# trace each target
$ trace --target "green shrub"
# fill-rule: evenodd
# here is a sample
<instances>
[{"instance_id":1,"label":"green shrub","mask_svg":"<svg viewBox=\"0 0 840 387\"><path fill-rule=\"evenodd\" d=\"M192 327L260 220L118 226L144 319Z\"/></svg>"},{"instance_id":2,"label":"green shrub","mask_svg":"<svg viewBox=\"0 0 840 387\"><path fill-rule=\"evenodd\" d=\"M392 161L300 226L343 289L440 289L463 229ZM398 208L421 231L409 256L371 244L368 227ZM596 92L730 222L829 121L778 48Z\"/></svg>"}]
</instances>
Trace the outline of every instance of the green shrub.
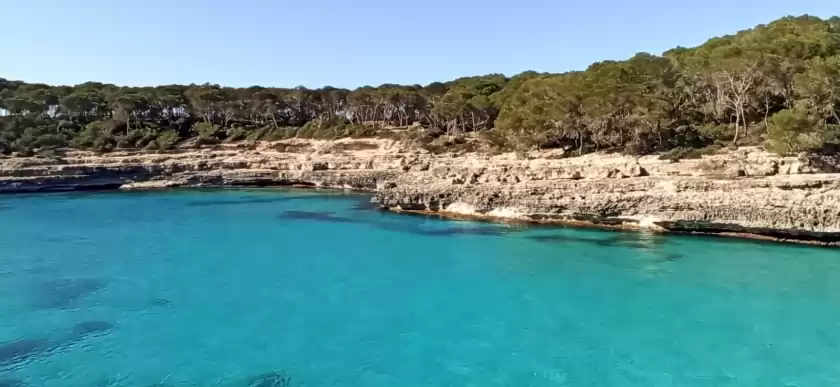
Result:
<instances>
[{"instance_id":1,"label":"green shrub","mask_svg":"<svg viewBox=\"0 0 840 387\"><path fill-rule=\"evenodd\" d=\"M823 138L824 142L827 146L829 144L835 146L840 145L840 125L834 124L825 125L824 129Z\"/></svg>"},{"instance_id":2,"label":"green shrub","mask_svg":"<svg viewBox=\"0 0 840 387\"><path fill-rule=\"evenodd\" d=\"M789 109L778 112L769 119L766 145L768 150L781 155L786 155L795 154L801 152L809 152L822 148L825 143L825 138L826 131L822 130L819 125L810 118L806 111L798 109Z\"/></svg>"},{"instance_id":3,"label":"green shrub","mask_svg":"<svg viewBox=\"0 0 840 387\"><path fill-rule=\"evenodd\" d=\"M91 149L100 152L105 152L110 150L118 144L112 133L115 127L115 122L108 120L106 121L99 121L93 122L85 126L73 139L70 144L74 147L84 149Z\"/></svg>"},{"instance_id":4,"label":"green shrub","mask_svg":"<svg viewBox=\"0 0 840 387\"><path fill-rule=\"evenodd\" d=\"M135 142L134 145L137 148L145 148L151 144L153 144L156 149L157 144L156 143L157 134L153 133L147 133L142 137Z\"/></svg>"},{"instance_id":5,"label":"green shrub","mask_svg":"<svg viewBox=\"0 0 840 387\"><path fill-rule=\"evenodd\" d=\"M34 149L37 145L37 140L41 135L46 134L46 130L44 128L34 127L27 127L23 132L15 141L13 144L18 151Z\"/></svg>"},{"instance_id":6,"label":"green shrub","mask_svg":"<svg viewBox=\"0 0 840 387\"><path fill-rule=\"evenodd\" d=\"M55 148L41 148L37 153L37 155L44 157L51 158L56 158L60 156L58 152L57 152Z\"/></svg>"},{"instance_id":7,"label":"green shrub","mask_svg":"<svg viewBox=\"0 0 840 387\"><path fill-rule=\"evenodd\" d=\"M370 126L359 124L351 124L346 118L340 117L333 117L328 119L318 119L309 121L297 131L296 136L300 138L323 139L334 139L346 137L357 138L373 137L377 134L378 128L374 126Z\"/></svg>"},{"instance_id":8,"label":"green shrub","mask_svg":"<svg viewBox=\"0 0 840 387\"><path fill-rule=\"evenodd\" d=\"M280 127L278 128L274 128L268 131L261 139L265 141L276 141L283 140L295 137L297 133L298 129L294 127Z\"/></svg>"},{"instance_id":9,"label":"green shrub","mask_svg":"<svg viewBox=\"0 0 840 387\"><path fill-rule=\"evenodd\" d=\"M299 129L296 133L296 137L302 138L313 139L321 139L329 136L327 135L331 132L331 128L327 126L326 122L322 120L313 120L308 122Z\"/></svg>"},{"instance_id":10,"label":"green shrub","mask_svg":"<svg viewBox=\"0 0 840 387\"><path fill-rule=\"evenodd\" d=\"M224 133L218 125L213 124L209 123L202 122L195 124L191 129L197 134L200 139L208 140L212 139L219 140L224 137Z\"/></svg>"},{"instance_id":11,"label":"green shrub","mask_svg":"<svg viewBox=\"0 0 840 387\"><path fill-rule=\"evenodd\" d=\"M142 148L145 150L158 150L158 146L156 141L150 141Z\"/></svg>"},{"instance_id":12,"label":"green shrub","mask_svg":"<svg viewBox=\"0 0 840 387\"><path fill-rule=\"evenodd\" d=\"M201 146L210 145L216 145L220 143L221 141L215 138L197 137L195 140L193 144L196 148L200 148Z\"/></svg>"},{"instance_id":13,"label":"green shrub","mask_svg":"<svg viewBox=\"0 0 840 387\"><path fill-rule=\"evenodd\" d=\"M159 134L156 140L157 149L162 150L168 150L173 148L177 144L180 139L178 133L172 130L165 130Z\"/></svg>"},{"instance_id":14,"label":"green shrub","mask_svg":"<svg viewBox=\"0 0 840 387\"><path fill-rule=\"evenodd\" d=\"M130 148L139 147L138 142L146 136L143 130L129 130L125 135L117 137L117 147L122 148Z\"/></svg>"},{"instance_id":15,"label":"green shrub","mask_svg":"<svg viewBox=\"0 0 840 387\"><path fill-rule=\"evenodd\" d=\"M256 141L261 140L264 136L270 129L270 127L261 127L263 128L258 128L248 133L247 137L246 138L247 141Z\"/></svg>"},{"instance_id":16,"label":"green shrub","mask_svg":"<svg viewBox=\"0 0 840 387\"><path fill-rule=\"evenodd\" d=\"M351 125L347 125L343 127L344 132L342 137L361 138L368 138L376 136L380 131L378 127L374 126L370 126L359 124L353 124Z\"/></svg>"},{"instance_id":17,"label":"green shrub","mask_svg":"<svg viewBox=\"0 0 840 387\"><path fill-rule=\"evenodd\" d=\"M703 125L697 128L698 133L703 137L713 142L728 142L734 137L734 127L727 124L718 124L708 123L710 124Z\"/></svg>"},{"instance_id":18,"label":"green shrub","mask_svg":"<svg viewBox=\"0 0 840 387\"><path fill-rule=\"evenodd\" d=\"M244 139L248 141L276 141L283 140L295 137L298 128L294 127L281 127L265 126L265 127L249 131L247 135Z\"/></svg>"},{"instance_id":19,"label":"green shrub","mask_svg":"<svg viewBox=\"0 0 840 387\"><path fill-rule=\"evenodd\" d=\"M105 134L95 139L92 147L94 151L101 152L108 152L114 149L116 145L116 140L113 136L109 134Z\"/></svg>"},{"instance_id":20,"label":"green shrub","mask_svg":"<svg viewBox=\"0 0 840 387\"><path fill-rule=\"evenodd\" d=\"M247 139L249 135L253 130L249 130L245 128L241 127L230 128L227 132L225 142L231 142L242 141Z\"/></svg>"},{"instance_id":21,"label":"green shrub","mask_svg":"<svg viewBox=\"0 0 840 387\"><path fill-rule=\"evenodd\" d=\"M34 145L39 148L57 148L67 146L67 142L66 138L62 135L58 134L43 134L37 138Z\"/></svg>"}]
</instances>

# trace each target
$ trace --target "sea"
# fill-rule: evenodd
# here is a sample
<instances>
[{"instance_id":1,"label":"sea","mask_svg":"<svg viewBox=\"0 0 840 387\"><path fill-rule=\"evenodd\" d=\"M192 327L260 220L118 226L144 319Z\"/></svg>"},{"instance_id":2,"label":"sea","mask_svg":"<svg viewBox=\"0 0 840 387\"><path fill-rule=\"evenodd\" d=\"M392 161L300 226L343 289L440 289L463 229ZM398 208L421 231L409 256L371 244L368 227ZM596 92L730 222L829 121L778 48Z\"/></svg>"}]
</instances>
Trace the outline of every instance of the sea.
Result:
<instances>
[{"instance_id":1,"label":"sea","mask_svg":"<svg viewBox=\"0 0 840 387\"><path fill-rule=\"evenodd\" d=\"M369 195L312 190L270 189L230 189L16 195L0 196L0 387L149 387L153 386L236 387L337 386L348 387L513 386L820 387L840 385L840 250L720 238L458 221L383 212L371 204Z\"/></svg>"}]
</instances>

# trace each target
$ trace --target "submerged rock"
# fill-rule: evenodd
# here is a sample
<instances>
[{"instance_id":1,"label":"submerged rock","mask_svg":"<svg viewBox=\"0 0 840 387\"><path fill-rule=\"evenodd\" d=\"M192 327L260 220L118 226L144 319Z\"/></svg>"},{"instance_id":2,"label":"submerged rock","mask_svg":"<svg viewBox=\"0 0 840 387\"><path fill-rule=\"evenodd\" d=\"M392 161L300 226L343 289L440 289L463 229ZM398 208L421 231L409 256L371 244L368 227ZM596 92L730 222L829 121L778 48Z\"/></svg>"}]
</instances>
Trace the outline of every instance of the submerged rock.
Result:
<instances>
[{"instance_id":1,"label":"submerged rock","mask_svg":"<svg viewBox=\"0 0 840 387\"><path fill-rule=\"evenodd\" d=\"M98 279L88 278L79 278L75 279L64 279L48 281L40 284L36 292L36 296L34 302L37 307L48 309L60 309L69 307L74 302L79 299L87 296L105 287L104 281Z\"/></svg>"},{"instance_id":2,"label":"submerged rock","mask_svg":"<svg viewBox=\"0 0 840 387\"><path fill-rule=\"evenodd\" d=\"M151 300L151 305L159 307L169 307L174 305L175 304L171 301L167 299L161 298L156 298Z\"/></svg>"},{"instance_id":3,"label":"submerged rock","mask_svg":"<svg viewBox=\"0 0 840 387\"><path fill-rule=\"evenodd\" d=\"M323 212L301 211L285 211L279 216L281 219L298 220L309 220L325 222L346 223L359 223L361 222L354 219L333 215L335 214L332 212Z\"/></svg>"},{"instance_id":4,"label":"submerged rock","mask_svg":"<svg viewBox=\"0 0 840 387\"><path fill-rule=\"evenodd\" d=\"M72 335L76 338L83 338L87 336L106 333L110 331L115 325L106 321L93 320L91 321L86 321L75 324L72 331Z\"/></svg>"},{"instance_id":5,"label":"submerged rock","mask_svg":"<svg viewBox=\"0 0 840 387\"><path fill-rule=\"evenodd\" d=\"M290 377L280 372L271 372L248 379L244 386L247 387L290 387L292 382Z\"/></svg>"},{"instance_id":6,"label":"submerged rock","mask_svg":"<svg viewBox=\"0 0 840 387\"><path fill-rule=\"evenodd\" d=\"M26 338L2 344L0 344L0 365L22 361L41 352L49 349L51 345L48 340L42 339Z\"/></svg>"},{"instance_id":7,"label":"submerged rock","mask_svg":"<svg viewBox=\"0 0 840 387\"><path fill-rule=\"evenodd\" d=\"M0 377L0 387L25 387L28 385L21 380L12 378L4 378Z\"/></svg>"}]
</instances>

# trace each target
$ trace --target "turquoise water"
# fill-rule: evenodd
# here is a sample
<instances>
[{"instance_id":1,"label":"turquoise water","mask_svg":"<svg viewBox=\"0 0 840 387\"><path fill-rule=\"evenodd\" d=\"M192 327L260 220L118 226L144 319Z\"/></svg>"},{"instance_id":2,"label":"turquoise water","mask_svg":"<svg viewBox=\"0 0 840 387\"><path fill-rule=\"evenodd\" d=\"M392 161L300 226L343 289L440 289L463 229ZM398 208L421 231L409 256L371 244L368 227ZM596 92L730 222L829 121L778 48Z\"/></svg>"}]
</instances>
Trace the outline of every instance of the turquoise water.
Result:
<instances>
[{"instance_id":1,"label":"turquoise water","mask_svg":"<svg viewBox=\"0 0 840 387\"><path fill-rule=\"evenodd\" d=\"M0 196L0 386L74 387L79 386L367 386L840 386L840 253L836 250L715 239L538 227L525 228L389 214L368 209L367 197L307 191L226 191Z\"/></svg>"}]
</instances>

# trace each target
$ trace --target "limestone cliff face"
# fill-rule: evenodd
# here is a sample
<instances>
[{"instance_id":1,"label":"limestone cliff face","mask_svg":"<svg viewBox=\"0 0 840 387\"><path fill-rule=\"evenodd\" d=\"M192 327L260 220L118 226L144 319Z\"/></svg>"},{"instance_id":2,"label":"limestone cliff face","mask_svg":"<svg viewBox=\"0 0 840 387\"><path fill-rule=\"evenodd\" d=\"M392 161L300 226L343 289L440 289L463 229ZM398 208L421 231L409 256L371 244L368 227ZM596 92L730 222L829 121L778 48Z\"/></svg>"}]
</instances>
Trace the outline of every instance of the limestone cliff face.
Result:
<instances>
[{"instance_id":1,"label":"limestone cliff face","mask_svg":"<svg viewBox=\"0 0 840 387\"><path fill-rule=\"evenodd\" d=\"M383 182L395 178L404 161L397 144L389 141L346 142L290 141L293 146L273 147L266 143L253 149L237 146L229 146L212 149L166 153L117 152L101 155L85 152L71 152L60 158L16 158L0 159L0 192L32 192L65 190L94 189L104 187L141 188L223 186L297 185L333 188L347 188L373 191Z\"/></svg>"},{"instance_id":2,"label":"limestone cliff face","mask_svg":"<svg viewBox=\"0 0 840 387\"><path fill-rule=\"evenodd\" d=\"M840 242L840 174L828 173L836 171L835 164L827 160L811 160L777 157L752 148L697 160L686 160L674 163L653 157L634 158L614 155L594 155L556 160L548 159L544 153L522 158L507 155L496 157L467 156L433 161L427 171L410 171L402 174L378 194L379 203L385 207L398 210L433 211L537 221L582 222L601 225L676 231L758 235L781 240L805 240L827 244Z\"/></svg>"},{"instance_id":3,"label":"limestone cliff face","mask_svg":"<svg viewBox=\"0 0 840 387\"><path fill-rule=\"evenodd\" d=\"M840 163L825 159L782 158L751 148L695 160L667 161L651 156L636 158L617 155L591 155L558 159L557 151L537 152L526 155L505 154L493 156L475 153L434 155L389 140L344 140L332 142L293 140L248 149L237 146L166 154L135 152L118 152L102 155L74 151L61 158L0 158L0 192L22 192L111 188L143 188L246 185L291 185L376 191L376 200L382 208L544 222L570 222L661 230L760 235L776 239L836 244L840 239Z\"/></svg>"}]
</instances>

